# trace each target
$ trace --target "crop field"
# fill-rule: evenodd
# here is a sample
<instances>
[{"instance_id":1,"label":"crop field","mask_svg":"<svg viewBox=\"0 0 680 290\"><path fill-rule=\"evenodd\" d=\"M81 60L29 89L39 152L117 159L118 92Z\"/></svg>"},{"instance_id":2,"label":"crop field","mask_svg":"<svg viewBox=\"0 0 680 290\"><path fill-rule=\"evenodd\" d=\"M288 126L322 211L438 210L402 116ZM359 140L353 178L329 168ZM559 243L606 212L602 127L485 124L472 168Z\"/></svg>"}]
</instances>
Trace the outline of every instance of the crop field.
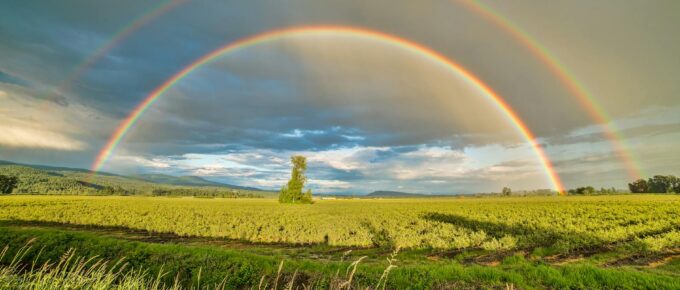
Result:
<instances>
[{"instance_id":1,"label":"crop field","mask_svg":"<svg viewBox=\"0 0 680 290\"><path fill-rule=\"evenodd\" d=\"M217 237L259 243L300 244L325 244L331 246L358 247L384 247L406 249L428 249L449 250L479 248L494 251L547 247L565 251L606 245L629 246L633 244L643 250L659 251L680 246L680 196L625 196L577 197L490 198L482 199L368 199L319 201L314 206L294 205L282 205L271 199L205 199L183 198L26 196L1 197L0 220L40 221L69 224L120 227L158 233L172 233L180 236Z\"/></svg>"},{"instance_id":2,"label":"crop field","mask_svg":"<svg viewBox=\"0 0 680 290\"><path fill-rule=\"evenodd\" d=\"M103 257L113 260L125 257L135 266L151 272L167 270L182 272L194 282L197 275L217 284L221 281L238 288L255 285L268 274L270 283L280 261L288 260L283 276L294 280L298 270L305 272L306 282L329 286L329 277L345 271L342 261L363 259L354 282L369 286L380 278L389 258L399 262L387 284L387 288L426 283L414 288L448 288L456 286L478 288L516 286L520 288L606 288L644 284L651 288L678 286L680 247L680 195L640 195L557 197L357 199L339 200L320 200L311 205L280 204L274 199L173 198L161 197L27 196L0 196L0 242L17 247L34 238L43 241L42 247L52 249L53 261L72 247L87 255ZM219 270L230 271L235 278L222 281ZM197 273L206 263L216 265L214 269ZM584 276L592 280L583 283Z\"/></svg>"}]
</instances>

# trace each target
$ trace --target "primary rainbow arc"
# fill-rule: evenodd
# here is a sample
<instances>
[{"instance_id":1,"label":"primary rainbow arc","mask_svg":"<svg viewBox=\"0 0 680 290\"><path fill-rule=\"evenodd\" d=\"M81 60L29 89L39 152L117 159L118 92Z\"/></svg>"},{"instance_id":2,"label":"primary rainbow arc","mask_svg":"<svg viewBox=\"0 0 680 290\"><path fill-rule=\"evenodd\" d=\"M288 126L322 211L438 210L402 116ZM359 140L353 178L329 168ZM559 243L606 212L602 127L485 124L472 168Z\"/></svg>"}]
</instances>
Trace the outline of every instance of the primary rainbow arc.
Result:
<instances>
[{"instance_id":1,"label":"primary rainbow arc","mask_svg":"<svg viewBox=\"0 0 680 290\"><path fill-rule=\"evenodd\" d=\"M625 145L624 138L618 131L612 123L611 119L593 95L578 79L552 52L533 37L508 19L487 5L478 0L458 0L459 3L481 16L505 31L523 45L556 76L563 85L579 102L593 120L602 127L603 134L625 166L629 176L634 179L639 179L643 174L639 165L630 149Z\"/></svg>"},{"instance_id":2,"label":"primary rainbow arc","mask_svg":"<svg viewBox=\"0 0 680 290\"><path fill-rule=\"evenodd\" d=\"M333 34L351 36L364 39L378 41L409 51L421 56L425 59L445 67L474 87L497 106L527 141L537 156L553 188L559 192L564 192L564 187L551 162L545 152L537 142L535 136L508 103L479 78L459 64L440 53L418 43L382 32L361 28L345 26L302 26L269 31L248 37L232 42L201 57L175 74L154 90L140 103L134 109L119 125L96 157L91 168L94 174L99 171L128 132L136 123L147 109L165 92L175 84L196 69L223 55L259 44L292 36L321 34L320 35Z\"/></svg>"}]
</instances>

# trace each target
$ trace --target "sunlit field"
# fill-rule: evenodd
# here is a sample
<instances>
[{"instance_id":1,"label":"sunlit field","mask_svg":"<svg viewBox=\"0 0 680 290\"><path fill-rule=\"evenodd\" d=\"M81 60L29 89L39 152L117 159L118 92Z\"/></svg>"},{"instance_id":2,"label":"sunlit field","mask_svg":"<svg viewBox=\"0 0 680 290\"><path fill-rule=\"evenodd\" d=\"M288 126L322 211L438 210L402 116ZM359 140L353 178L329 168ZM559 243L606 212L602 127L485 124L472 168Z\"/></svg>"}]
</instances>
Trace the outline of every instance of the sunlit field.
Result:
<instances>
[{"instance_id":1,"label":"sunlit field","mask_svg":"<svg viewBox=\"0 0 680 290\"><path fill-rule=\"evenodd\" d=\"M580 197L484 198L386 199L322 200L312 206L294 205L281 205L273 199L206 199L184 198L27 196L3 197L0 218L4 220L37 221L110 227L120 227L157 233L169 233L185 237L217 237L257 243L303 244L323 244L331 246L450 250L478 248L494 251L551 247L563 251L614 244L618 247L635 245L642 250L661 250L678 245L680 234L680 195L659 196L625 195L620 196Z\"/></svg>"},{"instance_id":2,"label":"sunlit field","mask_svg":"<svg viewBox=\"0 0 680 290\"><path fill-rule=\"evenodd\" d=\"M453 285L467 285L471 287L515 285L527 287L578 285L573 277L561 277L563 284L547 280L535 281L512 271L546 271L554 266L555 273L541 275L578 275L568 271L595 271L587 275L618 275L625 270L631 283L665 283L664 276L677 278L677 262L672 262L680 247L680 195L619 195L571 197L439 198L318 200L312 205L283 205L272 199L226 199L141 197L1 196L0 216L3 235L0 241L20 248L22 243L37 237L35 247L47 246L47 256L57 257L71 247L84 254L102 256L112 260L127 257L133 266L152 272L164 269L186 273L181 283L195 283L197 271L175 261L173 257L192 257L205 255L204 251L215 252L211 255L231 257L210 262L221 266L203 273L204 279L218 285L222 278L242 286L257 284L260 278L272 283L280 261L289 261L284 270L285 282L293 278L290 272L303 271L307 277L295 283L332 286L341 284L345 276L333 276L335 269L346 267L352 262L361 259L353 285L370 285L380 280L380 273L390 265L384 258L394 258L393 278L387 280L392 286L409 284L408 280L441 266L441 278L417 280L425 285L447 288ZM241 273L242 259L258 261L252 273ZM600 287L623 284L598 278L585 285ZM136 276L143 283L154 283L152 274L148 281ZM610 270L597 270L586 267L604 267ZM152 257L153 263L144 259L139 257ZM178 283L168 278L168 285Z\"/></svg>"}]
</instances>

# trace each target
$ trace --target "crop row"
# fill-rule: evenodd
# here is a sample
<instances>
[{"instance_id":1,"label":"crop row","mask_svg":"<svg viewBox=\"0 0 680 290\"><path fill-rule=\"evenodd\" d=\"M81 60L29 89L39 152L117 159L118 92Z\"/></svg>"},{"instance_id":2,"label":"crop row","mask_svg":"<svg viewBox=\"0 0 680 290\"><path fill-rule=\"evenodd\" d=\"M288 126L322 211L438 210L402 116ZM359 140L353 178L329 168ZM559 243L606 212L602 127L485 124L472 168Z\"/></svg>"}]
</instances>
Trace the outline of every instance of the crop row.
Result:
<instances>
[{"instance_id":1,"label":"crop row","mask_svg":"<svg viewBox=\"0 0 680 290\"><path fill-rule=\"evenodd\" d=\"M489 250L506 250L516 248L553 247L565 250L593 247L609 244L636 242L648 250L660 250L680 247L680 197L676 196L628 196L505 198L460 199L452 198L444 199L346 200L320 201L312 205L283 205L268 199L215 199L127 197L22 196L0 197L0 220L42 221L83 225L111 226L188 236L219 237L260 243L323 244L338 246L421 248L448 250L471 248L483 248Z\"/></svg>"}]
</instances>

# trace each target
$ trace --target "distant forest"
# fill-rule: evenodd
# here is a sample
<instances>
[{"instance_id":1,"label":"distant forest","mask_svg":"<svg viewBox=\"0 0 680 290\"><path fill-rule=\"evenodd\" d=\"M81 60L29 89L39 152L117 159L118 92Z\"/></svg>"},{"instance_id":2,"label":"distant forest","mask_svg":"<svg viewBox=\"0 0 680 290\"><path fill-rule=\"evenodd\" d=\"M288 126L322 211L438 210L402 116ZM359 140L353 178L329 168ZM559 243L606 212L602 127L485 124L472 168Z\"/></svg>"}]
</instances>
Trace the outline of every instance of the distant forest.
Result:
<instances>
[{"instance_id":1,"label":"distant forest","mask_svg":"<svg viewBox=\"0 0 680 290\"><path fill-rule=\"evenodd\" d=\"M86 170L54 167L29 166L5 163L0 165L0 175L17 179L11 194L65 195L136 195L159 196L223 197L228 198L251 197L263 197L274 193L260 190L229 185L212 182L196 177L181 177L165 176L161 180L158 175L151 176L150 180L145 179L145 175L135 176L123 176L104 173L98 175L94 178L90 178L90 172Z\"/></svg>"}]
</instances>

